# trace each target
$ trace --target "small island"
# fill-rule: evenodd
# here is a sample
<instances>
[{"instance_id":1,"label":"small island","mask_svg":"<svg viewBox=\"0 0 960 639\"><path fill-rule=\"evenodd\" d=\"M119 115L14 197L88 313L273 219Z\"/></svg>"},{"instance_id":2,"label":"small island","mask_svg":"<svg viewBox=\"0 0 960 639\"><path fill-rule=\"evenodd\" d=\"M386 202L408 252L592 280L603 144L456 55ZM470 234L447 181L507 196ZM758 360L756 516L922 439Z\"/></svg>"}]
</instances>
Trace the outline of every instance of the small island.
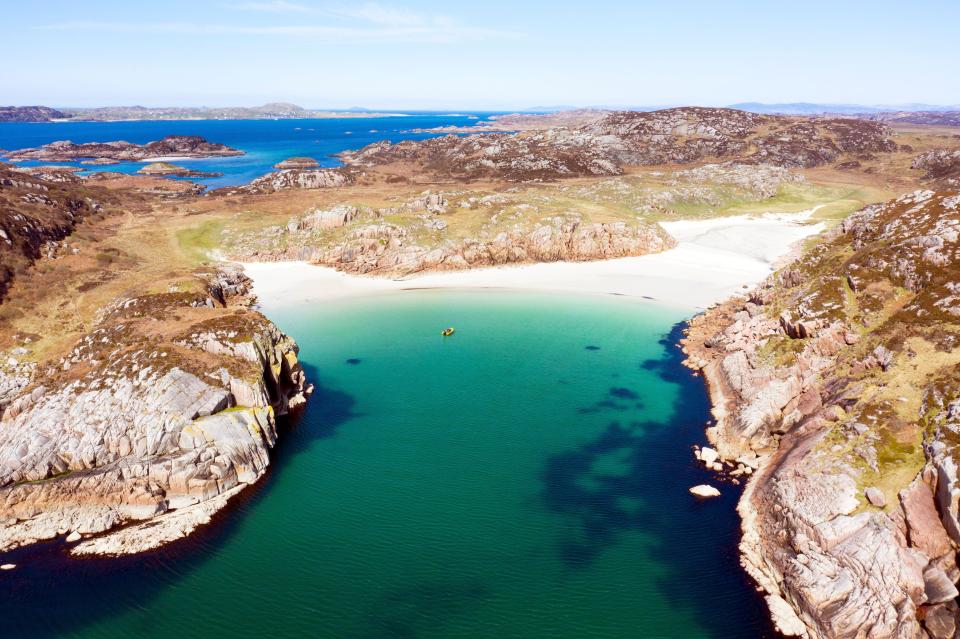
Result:
<instances>
[{"instance_id":1,"label":"small island","mask_svg":"<svg viewBox=\"0 0 960 639\"><path fill-rule=\"evenodd\" d=\"M155 162L147 165L137 171L137 174L155 176L168 176L190 178L206 178L222 176L224 174L217 172L206 172L198 171L166 162Z\"/></svg>"},{"instance_id":2,"label":"small island","mask_svg":"<svg viewBox=\"0 0 960 639\"><path fill-rule=\"evenodd\" d=\"M218 143L213 143L200 136L184 136L172 135L159 140L140 145L124 141L77 143L69 141L58 141L35 148L29 148L8 152L6 158L12 161L67 161L88 160L92 163L104 164L110 161L161 161L170 157L197 159L215 157L226 157L244 155L243 151Z\"/></svg>"},{"instance_id":3,"label":"small island","mask_svg":"<svg viewBox=\"0 0 960 639\"><path fill-rule=\"evenodd\" d=\"M314 169L319 167L319 163L314 158L304 157L291 157L274 165L275 168L281 170L288 170L295 169L299 170L306 169Z\"/></svg>"}]
</instances>

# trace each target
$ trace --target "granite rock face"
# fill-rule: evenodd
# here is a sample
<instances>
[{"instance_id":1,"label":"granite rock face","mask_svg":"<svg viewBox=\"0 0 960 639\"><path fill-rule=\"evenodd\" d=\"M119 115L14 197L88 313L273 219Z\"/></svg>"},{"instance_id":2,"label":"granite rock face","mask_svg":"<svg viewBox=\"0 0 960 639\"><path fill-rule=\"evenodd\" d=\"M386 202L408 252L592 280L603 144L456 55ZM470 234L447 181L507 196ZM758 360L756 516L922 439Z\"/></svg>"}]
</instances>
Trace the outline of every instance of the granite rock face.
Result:
<instances>
[{"instance_id":1,"label":"granite rock face","mask_svg":"<svg viewBox=\"0 0 960 639\"><path fill-rule=\"evenodd\" d=\"M244 487L257 481L268 468L270 448L277 442L276 417L304 402L308 389L297 357L297 345L260 314L250 310L242 303L250 285L239 269L227 269L203 276L203 287L193 292L162 294L121 300L103 314L102 320L68 355L37 373L0 412L0 551L63 535L102 535L76 545L75 553L123 554L149 549L188 534ZM174 313L183 318L165 332L146 334L145 326Z\"/></svg>"},{"instance_id":2,"label":"granite rock face","mask_svg":"<svg viewBox=\"0 0 960 639\"><path fill-rule=\"evenodd\" d=\"M775 622L784 634L808 637L902 637L951 636L957 620L957 548L960 541L956 451L960 426L960 330L955 311L960 290L960 198L956 192L918 191L852 215L799 259L743 298L731 301L692 321L684 345L689 365L706 376L716 421L707 435L724 460L742 460L756 455L761 461L737 507L743 520L742 564L765 592Z\"/></svg>"}]
</instances>

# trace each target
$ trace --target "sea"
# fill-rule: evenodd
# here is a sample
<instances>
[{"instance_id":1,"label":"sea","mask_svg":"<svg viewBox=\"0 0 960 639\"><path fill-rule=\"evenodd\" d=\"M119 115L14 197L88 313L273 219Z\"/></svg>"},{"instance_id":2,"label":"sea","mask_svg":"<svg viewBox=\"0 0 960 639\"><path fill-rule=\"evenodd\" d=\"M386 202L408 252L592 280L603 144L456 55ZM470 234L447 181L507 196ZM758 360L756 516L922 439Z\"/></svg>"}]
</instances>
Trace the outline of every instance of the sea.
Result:
<instances>
[{"instance_id":1,"label":"sea","mask_svg":"<svg viewBox=\"0 0 960 639\"><path fill-rule=\"evenodd\" d=\"M393 116L333 119L217 120L16 123L0 123L0 161L4 161L2 152L36 147L56 141L67 140L78 143L122 140L140 145L171 135L199 135L211 142L224 144L245 151L243 156L173 161L177 165L207 173L222 173L219 177L189 179L211 189L244 184L274 170L274 165L290 157L307 157L315 159L323 167L334 167L342 164L334 155L346 150L358 149L375 142L426 139L440 134L420 131L443 126L471 126L496 114L491 112L459 113L417 112ZM145 166L148 162L127 162L105 166L84 165L78 162L30 162L15 163L20 166L55 165L81 167L85 172L110 171L132 174Z\"/></svg>"}]
</instances>

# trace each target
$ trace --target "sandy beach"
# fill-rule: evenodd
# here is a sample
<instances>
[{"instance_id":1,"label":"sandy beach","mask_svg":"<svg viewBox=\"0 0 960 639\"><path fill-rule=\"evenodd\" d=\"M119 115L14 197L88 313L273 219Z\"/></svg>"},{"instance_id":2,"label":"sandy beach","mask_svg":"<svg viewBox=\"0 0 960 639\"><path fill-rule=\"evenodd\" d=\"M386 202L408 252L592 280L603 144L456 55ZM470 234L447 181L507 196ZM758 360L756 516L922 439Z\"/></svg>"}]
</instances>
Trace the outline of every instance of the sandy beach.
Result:
<instances>
[{"instance_id":1,"label":"sandy beach","mask_svg":"<svg viewBox=\"0 0 960 639\"><path fill-rule=\"evenodd\" d=\"M767 276L798 242L823 230L822 223L811 224L807 222L816 209L794 214L769 214L662 223L663 227L678 240L678 247L658 254L591 262L558 262L427 273L400 279L352 275L303 262L248 263L244 265L254 284L254 290L262 304L272 307L304 302L319 302L344 297L425 288L493 288L634 296L658 301L665 304L699 310L757 283Z\"/></svg>"}]
</instances>

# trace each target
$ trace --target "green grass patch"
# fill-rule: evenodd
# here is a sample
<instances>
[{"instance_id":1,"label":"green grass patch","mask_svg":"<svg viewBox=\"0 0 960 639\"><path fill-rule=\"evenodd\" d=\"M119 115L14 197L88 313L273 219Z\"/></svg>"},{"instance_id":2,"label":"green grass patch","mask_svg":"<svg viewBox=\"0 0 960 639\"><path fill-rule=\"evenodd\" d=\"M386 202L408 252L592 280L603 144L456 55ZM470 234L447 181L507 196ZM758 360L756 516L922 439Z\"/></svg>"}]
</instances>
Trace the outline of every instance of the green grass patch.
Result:
<instances>
[{"instance_id":1,"label":"green grass patch","mask_svg":"<svg viewBox=\"0 0 960 639\"><path fill-rule=\"evenodd\" d=\"M176 235L181 252L191 260L198 263L209 261L212 252L222 244L221 236L225 226L223 222L218 220L210 220L194 226L179 230Z\"/></svg>"}]
</instances>

